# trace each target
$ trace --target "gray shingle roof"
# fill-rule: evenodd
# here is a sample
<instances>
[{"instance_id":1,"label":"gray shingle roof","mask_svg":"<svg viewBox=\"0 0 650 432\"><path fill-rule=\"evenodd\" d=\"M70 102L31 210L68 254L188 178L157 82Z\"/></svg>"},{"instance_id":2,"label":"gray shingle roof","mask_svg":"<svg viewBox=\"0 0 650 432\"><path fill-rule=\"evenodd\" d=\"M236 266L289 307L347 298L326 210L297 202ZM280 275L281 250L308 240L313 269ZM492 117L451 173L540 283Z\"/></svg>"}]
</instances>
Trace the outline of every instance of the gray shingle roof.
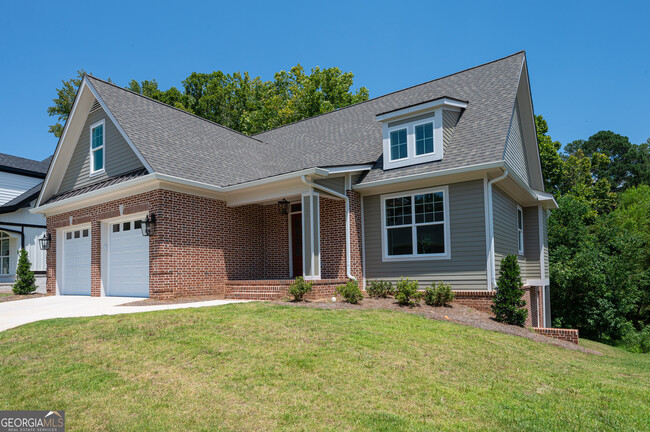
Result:
<instances>
[{"instance_id":1,"label":"gray shingle roof","mask_svg":"<svg viewBox=\"0 0 650 432\"><path fill-rule=\"evenodd\" d=\"M525 54L521 52L496 61L331 112L277 128L251 137L90 76L89 80L130 139L153 169L157 172L213 185L226 186L309 168L365 164L374 164L374 168L361 179L362 183L408 175L501 160ZM375 115L431 100L442 96L468 101L468 106L460 118L443 160L385 171L381 170L382 128Z\"/></svg>"},{"instance_id":2,"label":"gray shingle roof","mask_svg":"<svg viewBox=\"0 0 650 432\"><path fill-rule=\"evenodd\" d=\"M8 213L13 212L21 208L29 207L31 201L37 198L41 190L43 184L42 182L9 201L4 204L0 207L0 214Z\"/></svg>"},{"instance_id":3,"label":"gray shingle roof","mask_svg":"<svg viewBox=\"0 0 650 432\"><path fill-rule=\"evenodd\" d=\"M34 174L38 177L45 177L49 166L49 160L46 164L45 161L40 162L38 161L1 153L0 154L0 170L4 169L6 170L18 172L24 172Z\"/></svg>"},{"instance_id":4,"label":"gray shingle roof","mask_svg":"<svg viewBox=\"0 0 650 432\"><path fill-rule=\"evenodd\" d=\"M262 140L288 149L287 153L301 156L300 166L310 165L322 167L376 162L373 169L362 179L362 183L501 160L525 54L521 52L499 60L361 103L330 113L268 131L255 136ZM442 95L469 102L460 119L442 160L428 163L382 171L382 126L375 120L376 115L441 97Z\"/></svg>"},{"instance_id":5,"label":"gray shingle roof","mask_svg":"<svg viewBox=\"0 0 650 432\"><path fill-rule=\"evenodd\" d=\"M214 185L224 186L275 175L280 169L279 165L281 161L278 150L260 141L181 110L148 98L88 75L88 79L130 139L155 172Z\"/></svg>"}]
</instances>

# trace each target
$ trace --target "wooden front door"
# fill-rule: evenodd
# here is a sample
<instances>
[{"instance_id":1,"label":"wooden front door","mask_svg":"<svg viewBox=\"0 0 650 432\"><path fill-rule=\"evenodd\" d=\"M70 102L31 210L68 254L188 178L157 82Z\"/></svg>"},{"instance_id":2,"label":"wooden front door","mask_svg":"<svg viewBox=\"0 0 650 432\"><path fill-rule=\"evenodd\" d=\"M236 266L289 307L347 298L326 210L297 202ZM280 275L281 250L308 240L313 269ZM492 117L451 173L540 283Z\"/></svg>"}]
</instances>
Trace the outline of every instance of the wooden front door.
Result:
<instances>
[{"instance_id":1,"label":"wooden front door","mask_svg":"<svg viewBox=\"0 0 650 432\"><path fill-rule=\"evenodd\" d=\"M292 276L303 276L302 237L302 213L291 213L290 217L291 223L291 235L292 257L291 256L293 272Z\"/></svg>"}]
</instances>

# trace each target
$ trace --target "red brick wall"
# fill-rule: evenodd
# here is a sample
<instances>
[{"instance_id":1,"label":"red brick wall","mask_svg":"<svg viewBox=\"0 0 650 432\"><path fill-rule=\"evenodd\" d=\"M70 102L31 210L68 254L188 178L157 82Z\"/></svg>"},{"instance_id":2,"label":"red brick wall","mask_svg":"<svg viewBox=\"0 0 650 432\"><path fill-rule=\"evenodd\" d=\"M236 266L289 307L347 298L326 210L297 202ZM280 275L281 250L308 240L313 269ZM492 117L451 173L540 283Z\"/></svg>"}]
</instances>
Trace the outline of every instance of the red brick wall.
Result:
<instances>
[{"instance_id":1,"label":"red brick wall","mask_svg":"<svg viewBox=\"0 0 650 432\"><path fill-rule=\"evenodd\" d=\"M576 329L570 329L548 328L532 328L537 333L545 336L567 341L575 344L579 344L579 331Z\"/></svg>"},{"instance_id":2,"label":"red brick wall","mask_svg":"<svg viewBox=\"0 0 650 432\"><path fill-rule=\"evenodd\" d=\"M480 291L454 291L455 297L454 303L470 307L487 313L492 314L491 306L493 303L493 298L496 292Z\"/></svg>"},{"instance_id":3,"label":"red brick wall","mask_svg":"<svg viewBox=\"0 0 650 432\"><path fill-rule=\"evenodd\" d=\"M351 244L351 273L361 282L364 278L362 262L363 252L363 245L362 238L363 234L362 229L361 198L358 192L348 190L347 195L349 197L350 213L350 226L351 236L350 240Z\"/></svg>"},{"instance_id":4,"label":"red brick wall","mask_svg":"<svg viewBox=\"0 0 650 432\"><path fill-rule=\"evenodd\" d=\"M55 293L56 275L56 229L69 226L71 215L73 225L91 222L91 294L97 297L101 292L101 221L120 216L120 205L124 206L123 215L149 211L157 214L156 234L150 238L150 296L159 298L183 295L205 295L224 294L226 280L280 279L289 278L288 220L286 215L279 215L276 205L252 205L237 207L227 207L225 202L182 193L159 189L148 192L53 216L47 217L48 231L52 236L52 245L48 255L48 292ZM321 206L322 223L321 230L321 245L323 278L334 279L345 277L345 209L342 201L322 199ZM361 277L361 260L360 211L352 215L352 238L353 274ZM358 194L352 193L351 202L360 209Z\"/></svg>"}]
</instances>

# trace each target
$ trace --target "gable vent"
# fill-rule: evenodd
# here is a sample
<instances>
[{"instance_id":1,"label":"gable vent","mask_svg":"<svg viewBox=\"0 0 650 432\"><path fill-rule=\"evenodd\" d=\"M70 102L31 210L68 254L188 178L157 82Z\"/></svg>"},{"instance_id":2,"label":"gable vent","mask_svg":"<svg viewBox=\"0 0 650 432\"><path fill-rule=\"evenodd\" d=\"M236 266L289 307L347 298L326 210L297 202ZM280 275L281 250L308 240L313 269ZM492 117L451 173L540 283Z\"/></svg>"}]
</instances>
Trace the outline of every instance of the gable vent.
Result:
<instances>
[{"instance_id":1,"label":"gable vent","mask_svg":"<svg viewBox=\"0 0 650 432\"><path fill-rule=\"evenodd\" d=\"M89 113L91 113L101 108L101 106L99 102L95 99L94 103L93 104L90 109Z\"/></svg>"}]
</instances>

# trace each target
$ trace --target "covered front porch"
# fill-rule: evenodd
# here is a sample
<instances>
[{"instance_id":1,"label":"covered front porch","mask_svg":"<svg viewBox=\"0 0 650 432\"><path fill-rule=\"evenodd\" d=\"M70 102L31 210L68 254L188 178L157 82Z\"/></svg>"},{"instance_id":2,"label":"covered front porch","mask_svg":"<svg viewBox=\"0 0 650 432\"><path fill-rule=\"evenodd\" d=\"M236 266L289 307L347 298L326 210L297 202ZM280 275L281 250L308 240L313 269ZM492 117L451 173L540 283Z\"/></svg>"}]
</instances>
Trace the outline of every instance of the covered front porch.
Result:
<instances>
[{"instance_id":1,"label":"covered front porch","mask_svg":"<svg viewBox=\"0 0 650 432\"><path fill-rule=\"evenodd\" d=\"M346 189L346 178L341 176L340 181L329 182L327 186L304 184L300 190L277 191L272 198L265 197L253 203L241 203L246 207L252 205L262 209L263 234L257 242L263 265L252 268L244 274L230 275L224 283L224 296L229 299L270 300L287 297L290 284L300 275L313 283L313 290L306 298L328 298L335 295L335 288L347 282L351 277L362 280L361 253L361 221L360 200L357 193Z\"/></svg>"}]
</instances>

